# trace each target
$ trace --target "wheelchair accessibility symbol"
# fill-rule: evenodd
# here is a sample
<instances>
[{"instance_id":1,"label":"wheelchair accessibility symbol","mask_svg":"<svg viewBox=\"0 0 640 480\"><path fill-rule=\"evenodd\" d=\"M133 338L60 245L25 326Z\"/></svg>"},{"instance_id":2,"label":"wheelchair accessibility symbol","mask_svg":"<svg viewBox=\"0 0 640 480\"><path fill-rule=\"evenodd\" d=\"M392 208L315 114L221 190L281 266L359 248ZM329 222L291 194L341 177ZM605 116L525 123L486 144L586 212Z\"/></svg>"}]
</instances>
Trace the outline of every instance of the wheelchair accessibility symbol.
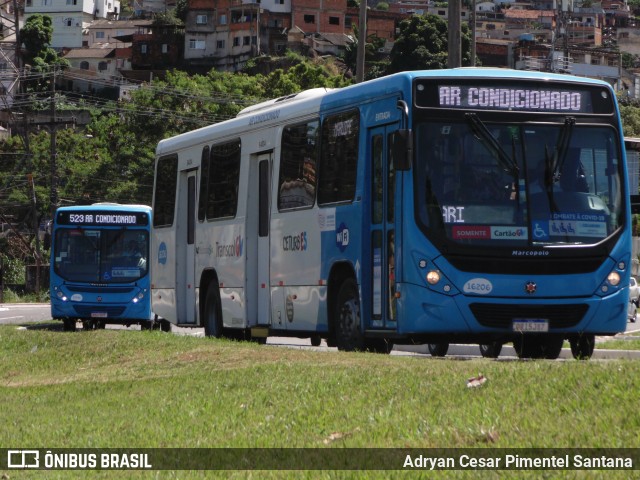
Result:
<instances>
[{"instance_id":1,"label":"wheelchair accessibility symbol","mask_svg":"<svg viewBox=\"0 0 640 480\"><path fill-rule=\"evenodd\" d=\"M533 235L535 239L548 239L549 237L548 229L548 225L547 225L543 223L544 226L541 226L541 224L536 222L537 223L534 223Z\"/></svg>"}]
</instances>

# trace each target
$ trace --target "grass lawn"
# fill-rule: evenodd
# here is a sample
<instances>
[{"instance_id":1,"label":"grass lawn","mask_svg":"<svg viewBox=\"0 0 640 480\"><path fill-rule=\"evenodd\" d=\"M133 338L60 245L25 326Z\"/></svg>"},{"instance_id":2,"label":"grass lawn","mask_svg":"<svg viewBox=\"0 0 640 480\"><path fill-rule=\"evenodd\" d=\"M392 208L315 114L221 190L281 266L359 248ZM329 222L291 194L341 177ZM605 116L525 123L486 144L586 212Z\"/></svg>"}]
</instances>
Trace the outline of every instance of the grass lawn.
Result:
<instances>
[{"instance_id":1,"label":"grass lawn","mask_svg":"<svg viewBox=\"0 0 640 480\"><path fill-rule=\"evenodd\" d=\"M294 349L148 332L112 330L85 332L65 332L41 327L24 329L4 325L0 329L0 389L2 401L0 444L6 448L267 448L395 447L406 448L636 448L640 448L640 362L631 360L569 361L458 360ZM42 472L11 471L8 478L131 478L254 478L415 478L427 472L369 471L267 471ZM629 472L541 471L485 471L482 478L629 478ZM472 470L435 473L436 477L477 478ZM482 372L489 380L479 388L466 388L467 379Z\"/></svg>"}]
</instances>

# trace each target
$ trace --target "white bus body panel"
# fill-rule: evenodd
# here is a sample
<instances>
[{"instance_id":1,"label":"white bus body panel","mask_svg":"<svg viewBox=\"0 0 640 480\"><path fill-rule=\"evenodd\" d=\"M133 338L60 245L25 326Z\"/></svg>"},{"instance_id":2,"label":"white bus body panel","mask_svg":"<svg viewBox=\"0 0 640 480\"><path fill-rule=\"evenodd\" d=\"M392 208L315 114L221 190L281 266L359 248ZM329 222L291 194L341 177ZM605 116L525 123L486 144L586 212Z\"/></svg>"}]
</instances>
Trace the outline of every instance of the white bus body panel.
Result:
<instances>
[{"instance_id":1,"label":"white bus body panel","mask_svg":"<svg viewBox=\"0 0 640 480\"><path fill-rule=\"evenodd\" d=\"M274 105L267 116L259 110L245 113L233 119L160 141L156 150L156 158L172 154L178 154L178 179L189 170L197 170L196 184L199 191L201 173L200 166L203 148L240 138L242 148L236 218L195 222L194 278L191 283L195 297L196 326L201 326L202 321L199 317L199 300L202 276L209 270L214 270L218 278L224 327L247 328L258 323L258 312L262 309L263 317L276 328L281 328L270 314L278 310L282 318L286 318L284 311L286 296L295 296L293 321L288 322L290 329L298 329L302 323L296 319L318 307L319 298L326 295L325 287L320 286L320 245L314 245L305 252L286 252L281 248L284 236L306 231L308 236L319 239L317 208L285 213L277 213L277 163L282 126L317 117L325 89L318 89L305 96L303 109L296 100ZM185 242L186 234L177 230L184 229L187 222L176 219L186 216L186 207L177 209L174 225L153 230L152 302L154 310L159 316L173 323L179 323L176 290L187 286L178 284L176 265L181 261L175 257L178 242ZM272 253L266 264L270 279L265 286L266 305L258 304L247 290L260 288L257 274L250 275L250 271L258 271L255 217L253 210L256 205L251 164L264 158L264 152L271 154L271 229L268 250ZM184 187L179 181L178 200ZM286 222L278 218L286 215ZM183 279L187 285L190 279Z\"/></svg>"}]
</instances>

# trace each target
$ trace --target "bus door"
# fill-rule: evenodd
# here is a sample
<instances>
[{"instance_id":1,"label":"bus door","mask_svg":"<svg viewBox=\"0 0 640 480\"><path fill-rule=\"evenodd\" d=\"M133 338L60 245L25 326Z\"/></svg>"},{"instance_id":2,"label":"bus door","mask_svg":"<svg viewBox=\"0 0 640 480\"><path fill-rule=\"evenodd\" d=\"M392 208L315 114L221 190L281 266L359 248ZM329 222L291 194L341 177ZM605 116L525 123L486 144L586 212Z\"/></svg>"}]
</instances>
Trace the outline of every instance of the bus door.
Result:
<instances>
[{"instance_id":1,"label":"bus door","mask_svg":"<svg viewBox=\"0 0 640 480\"><path fill-rule=\"evenodd\" d=\"M180 182L177 214L176 245L177 264L176 269L176 290L177 324L195 324L197 320L196 312L195 275L195 233L196 199L196 169L180 172L179 182Z\"/></svg>"},{"instance_id":2,"label":"bus door","mask_svg":"<svg viewBox=\"0 0 640 480\"><path fill-rule=\"evenodd\" d=\"M396 124L369 129L368 142L368 147L371 159L370 184L371 197L369 217L370 225L370 257L364 264L369 265L370 271L363 277L363 281L371 281L370 287L371 291L370 300L371 323L368 328L394 328L396 324L395 273L395 233L394 229L396 197L396 177L394 168L388 158L388 136L399 127Z\"/></svg>"},{"instance_id":3,"label":"bus door","mask_svg":"<svg viewBox=\"0 0 640 480\"><path fill-rule=\"evenodd\" d=\"M251 189L249 193L250 203L247 212L247 311L249 325L267 325L271 323L270 310L270 256L270 196L271 182L272 152L258 154L251 162L250 185Z\"/></svg>"}]
</instances>

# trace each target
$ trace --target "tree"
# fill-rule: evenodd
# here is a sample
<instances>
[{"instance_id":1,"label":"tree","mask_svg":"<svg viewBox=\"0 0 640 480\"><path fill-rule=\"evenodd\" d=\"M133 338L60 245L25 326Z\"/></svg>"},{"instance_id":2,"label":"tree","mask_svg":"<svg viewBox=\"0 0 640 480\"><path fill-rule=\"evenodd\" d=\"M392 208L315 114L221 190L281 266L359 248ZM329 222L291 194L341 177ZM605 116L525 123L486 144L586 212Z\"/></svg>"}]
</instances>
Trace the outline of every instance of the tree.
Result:
<instances>
[{"instance_id":1,"label":"tree","mask_svg":"<svg viewBox=\"0 0 640 480\"><path fill-rule=\"evenodd\" d=\"M400 22L400 32L391 51L389 68L387 73L393 73L402 71L426 69L441 69L447 67L448 49L448 24L441 18L435 15L429 14L422 16L415 15ZM470 49L471 41L469 27L463 23L461 30L461 39L462 61L463 65L470 65Z\"/></svg>"},{"instance_id":2,"label":"tree","mask_svg":"<svg viewBox=\"0 0 640 480\"><path fill-rule=\"evenodd\" d=\"M67 60L58 56L57 52L50 47L53 32L52 19L49 15L34 14L29 17L20 32L20 37L25 47L25 59L36 71L45 72L53 68L68 68L69 64Z\"/></svg>"},{"instance_id":3,"label":"tree","mask_svg":"<svg viewBox=\"0 0 640 480\"><path fill-rule=\"evenodd\" d=\"M375 62L379 49L383 47L385 43L384 39L379 38L375 35L369 35L365 47L365 61L366 67L365 76L365 80L376 78L384 74L387 66L386 63L382 69ZM351 72L356 72L357 66L357 53L359 40L358 27L354 25L353 29L354 35L353 41L347 44L342 59L345 64Z\"/></svg>"}]
</instances>

